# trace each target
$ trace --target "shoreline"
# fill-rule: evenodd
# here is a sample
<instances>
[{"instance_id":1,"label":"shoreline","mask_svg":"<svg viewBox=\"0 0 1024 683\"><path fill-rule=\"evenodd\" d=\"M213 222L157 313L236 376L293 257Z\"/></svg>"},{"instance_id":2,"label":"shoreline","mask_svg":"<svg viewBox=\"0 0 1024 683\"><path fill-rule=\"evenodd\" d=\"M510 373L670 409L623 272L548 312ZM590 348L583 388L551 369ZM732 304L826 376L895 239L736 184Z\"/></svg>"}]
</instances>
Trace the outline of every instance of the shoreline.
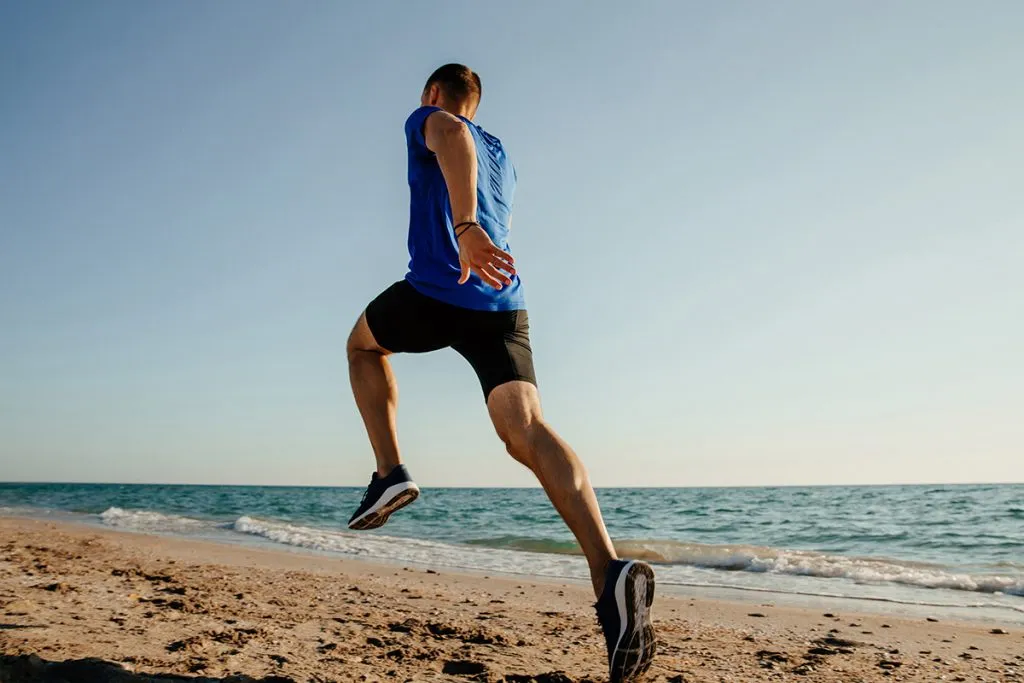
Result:
<instances>
[{"instance_id":1,"label":"shoreline","mask_svg":"<svg viewBox=\"0 0 1024 683\"><path fill-rule=\"evenodd\" d=\"M949 621L1024 627L1024 599L1019 606L989 601L985 592L960 592L958 596L947 595L946 589L939 589L930 600L927 589L919 588L916 596L888 595L844 595L842 587L831 585L832 580L812 577L800 577L813 582L805 588L740 585L715 581L713 576L724 570L706 569L712 577L709 581L683 581L666 578L666 571L659 571L659 592L689 598L706 598L742 604L766 602L784 606L916 619L936 617ZM322 549L282 542L257 534L243 533L226 525L219 525L200 535L105 524L101 516L55 510L33 515L30 509L14 511L8 509L0 512L0 519L23 519L66 524L96 531L142 535L317 557L370 563L382 568L407 566L434 569L472 576L499 576L511 579L590 585L582 555L548 555L534 551L490 550L529 555L542 562L551 559L574 562L579 566L561 566L570 572L551 571L551 567L532 573L497 567L475 566L442 560L430 561L408 557L372 557L373 547L366 556L330 549ZM419 543L418 539L369 535L378 545L381 541ZM958 604L950 599L973 597L973 604ZM791 581L797 577L785 575L778 578ZM736 572L724 572L722 578ZM996 601L1004 597L994 593Z\"/></svg>"},{"instance_id":2,"label":"shoreline","mask_svg":"<svg viewBox=\"0 0 1024 683\"><path fill-rule=\"evenodd\" d=\"M180 674L199 680L221 680L234 674L297 681L362 680L605 681L604 647L592 611L593 596L585 585L542 577L514 577L395 565L281 549L271 549L98 528L74 523L0 517L0 647L0 675L17 669L25 681L45 669L45 663L94 658L139 672L125 681L157 681L157 674ZM732 601L660 590L654 609L660 651L647 681L781 680L797 674L810 681L979 679L1024 682L1024 628L970 622L920 619L774 604L768 600Z\"/></svg>"}]
</instances>

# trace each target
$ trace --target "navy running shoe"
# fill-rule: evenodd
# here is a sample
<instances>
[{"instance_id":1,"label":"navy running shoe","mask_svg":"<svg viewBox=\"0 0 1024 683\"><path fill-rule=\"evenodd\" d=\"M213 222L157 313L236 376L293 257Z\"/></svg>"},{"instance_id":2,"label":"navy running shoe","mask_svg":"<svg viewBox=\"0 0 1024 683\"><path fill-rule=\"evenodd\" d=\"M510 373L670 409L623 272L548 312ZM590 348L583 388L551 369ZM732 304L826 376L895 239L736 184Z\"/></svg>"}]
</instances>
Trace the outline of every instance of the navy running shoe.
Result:
<instances>
[{"instance_id":1,"label":"navy running shoe","mask_svg":"<svg viewBox=\"0 0 1024 683\"><path fill-rule=\"evenodd\" d=\"M419 496L419 488L411 479L404 465L398 465L386 477L381 477L375 472L358 508L349 520L348 527L354 530L367 530L384 526L391 514L414 501Z\"/></svg>"},{"instance_id":2,"label":"navy running shoe","mask_svg":"<svg viewBox=\"0 0 1024 683\"><path fill-rule=\"evenodd\" d=\"M598 617L607 645L611 682L616 683L636 680L646 672L652 663L656 648L656 635L651 621L650 610L654 596L655 581L653 569L646 563L638 561L613 560L609 565L602 594L595 605Z\"/></svg>"}]
</instances>

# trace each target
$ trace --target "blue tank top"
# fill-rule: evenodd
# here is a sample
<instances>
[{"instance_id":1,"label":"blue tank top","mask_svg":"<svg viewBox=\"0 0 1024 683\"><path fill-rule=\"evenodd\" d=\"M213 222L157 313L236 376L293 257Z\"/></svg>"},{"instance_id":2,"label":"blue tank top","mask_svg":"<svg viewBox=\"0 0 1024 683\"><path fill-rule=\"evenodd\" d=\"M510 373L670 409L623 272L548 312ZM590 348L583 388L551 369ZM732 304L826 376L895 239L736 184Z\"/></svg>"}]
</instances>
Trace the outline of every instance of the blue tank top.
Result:
<instances>
[{"instance_id":1,"label":"blue tank top","mask_svg":"<svg viewBox=\"0 0 1024 683\"><path fill-rule=\"evenodd\" d=\"M421 107L411 114L405 124L408 152L408 180L411 194L408 245L410 256L409 271L405 278L415 289L423 294L453 305L474 310L505 311L525 308L523 289L518 275L512 278L512 285L495 290L473 273L465 284L459 286L460 268L447 187L435 155L425 146L424 125L428 116L441 108ZM497 247L511 254L508 243L509 225L517 174L500 140L467 119L463 119L475 140L478 165L477 188L477 219Z\"/></svg>"}]
</instances>

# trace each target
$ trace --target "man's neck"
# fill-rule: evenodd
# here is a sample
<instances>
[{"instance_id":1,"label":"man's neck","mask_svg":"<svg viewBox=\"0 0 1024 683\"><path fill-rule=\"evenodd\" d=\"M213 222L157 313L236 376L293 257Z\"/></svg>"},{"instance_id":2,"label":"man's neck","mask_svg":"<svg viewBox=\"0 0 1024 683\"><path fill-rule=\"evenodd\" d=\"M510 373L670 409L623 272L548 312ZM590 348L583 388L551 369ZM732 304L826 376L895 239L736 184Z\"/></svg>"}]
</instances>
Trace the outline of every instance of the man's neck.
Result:
<instances>
[{"instance_id":1,"label":"man's neck","mask_svg":"<svg viewBox=\"0 0 1024 683\"><path fill-rule=\"evenodd\" d=\"M437 105L449 113L472 121L473 109L470 105L464 103L454 104L442 100Z\"/></svg>"}]
</instances>

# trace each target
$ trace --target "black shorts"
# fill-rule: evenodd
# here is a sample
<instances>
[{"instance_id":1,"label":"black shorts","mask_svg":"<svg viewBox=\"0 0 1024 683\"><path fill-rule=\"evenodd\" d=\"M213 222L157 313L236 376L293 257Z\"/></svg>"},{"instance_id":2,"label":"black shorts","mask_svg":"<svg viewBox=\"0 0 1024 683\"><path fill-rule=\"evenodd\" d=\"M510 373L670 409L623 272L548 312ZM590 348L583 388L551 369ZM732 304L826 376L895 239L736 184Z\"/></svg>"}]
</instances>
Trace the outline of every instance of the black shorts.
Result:
<instances>
[{"instance_id":1,"label":"black shorts","mask_svg":"<svg viewBox=\"0 0 1024 683\"><path fill-rule=\"evenodd\" d=\"M455 306L424 295L404 280L394 284L374 299L366 308L366 321L378 345L392 353L424 353L450 347L467 359L477 374L486 400L493 388L510 381L522 380L537 385L530 343L528 315L526 310L500 311L478 311Z\"/></svg>"}]
</instances>

